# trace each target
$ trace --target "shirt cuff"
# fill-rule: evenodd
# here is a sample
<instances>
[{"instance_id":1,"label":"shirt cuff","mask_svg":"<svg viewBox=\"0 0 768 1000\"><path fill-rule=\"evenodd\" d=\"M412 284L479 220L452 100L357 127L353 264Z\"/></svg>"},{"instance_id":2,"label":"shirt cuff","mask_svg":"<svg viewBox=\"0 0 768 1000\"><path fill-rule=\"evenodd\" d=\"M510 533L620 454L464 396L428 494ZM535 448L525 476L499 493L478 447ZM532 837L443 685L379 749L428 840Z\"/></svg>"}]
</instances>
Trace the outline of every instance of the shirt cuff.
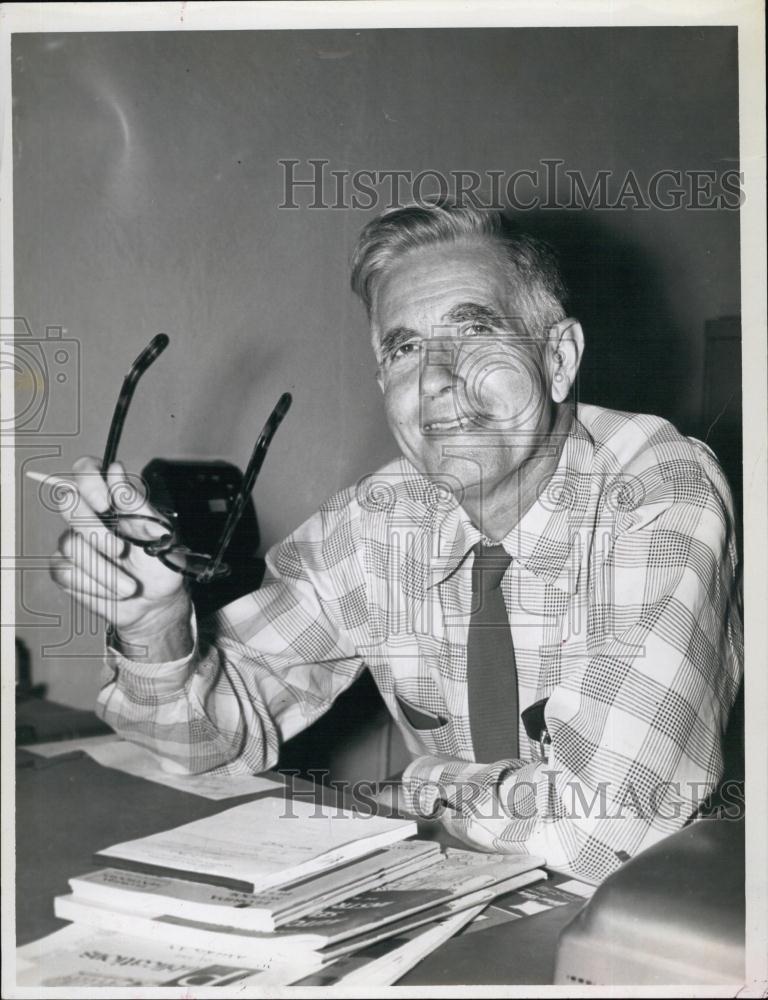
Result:
<instances>
[{"instance_id":1,"label":"shirt cuff","mask_svg":"<svg viewBox=\"0 0 768 1000\"><path fill-rule=\"evenodd\" d=\"M108 635L106 654L106 664L122 687L132 685L143 690L151 689L153 696L172 695L183 689L190 674L190 665L198 654L198 630L194 608L190 609L189 627L193 642L191 652L184 657L171 661L161 662L141 661L130 659L110 644Z\"/></svg>"},{"instance_id":2,"label":"shirt cuff","mask_svg":"<svg viewBox=\"0 0 768 1000\"><path fill-rule=\"evenodd\" d=\"M509 769L509 762L500 762L494 765L483 764L432 756L423 756L415 759L404 770L401 781L401 800L404 808L413 815L425 819L432 818L447 808L459 813L476 801L480 790L486 791L497 783L501 775Z\"/></svg>"}]
</instances>

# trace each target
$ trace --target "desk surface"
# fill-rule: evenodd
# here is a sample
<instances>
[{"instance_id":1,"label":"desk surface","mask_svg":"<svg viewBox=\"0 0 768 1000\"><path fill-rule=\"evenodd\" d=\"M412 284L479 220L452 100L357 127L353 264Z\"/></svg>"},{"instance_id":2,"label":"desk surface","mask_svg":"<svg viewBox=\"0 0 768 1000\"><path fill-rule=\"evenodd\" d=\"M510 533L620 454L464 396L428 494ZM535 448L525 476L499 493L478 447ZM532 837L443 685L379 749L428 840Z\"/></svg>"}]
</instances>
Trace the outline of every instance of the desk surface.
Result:
<instances>
[{"instance_id":1,"label":"desk surface","mask_svg":"<svg viewBox=\"0 0 768 1000\"><path fill-rule=\"evenodd\" d=\"M17 875L17 939L19 946L65 926L65 922L53 917L53 897L68 891L68 878L94 868L93 853L119 841L142 836L221 811L255 796L215 802L100 766L82 753L54 758L40 758L22 749L17 752ZM579 907L575 904L454 939L441 947L400 980L397 985L477 984L551 984L558 933Z\"/></svg>"}]
</instances>

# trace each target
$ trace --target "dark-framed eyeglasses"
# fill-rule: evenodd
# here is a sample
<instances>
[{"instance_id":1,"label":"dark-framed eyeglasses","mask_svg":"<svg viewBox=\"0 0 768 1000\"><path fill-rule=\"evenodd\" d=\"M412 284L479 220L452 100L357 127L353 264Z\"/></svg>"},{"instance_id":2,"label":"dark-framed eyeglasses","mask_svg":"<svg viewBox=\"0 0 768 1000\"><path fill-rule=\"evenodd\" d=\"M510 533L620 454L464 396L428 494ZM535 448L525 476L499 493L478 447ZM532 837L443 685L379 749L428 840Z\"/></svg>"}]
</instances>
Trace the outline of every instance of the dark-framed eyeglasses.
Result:
<instances>
[{"instance_id":1,"label":"dark-framed eyeglasses","mask_svg":"<svg viewBox=\"0 0 768 1000\"><path fill-rule=\"evenodd\" d=\"M230 570L223 558L250 495L272 439L292 403L290 393L283 393L266 422L255 444L239 490L232 502L220 539L213 554L195 552L179 542L176 512L158 509L157 516L119 511L112 508L98 517L113 533L157 558L168 568L200 583L207 583L227 575ZM111 422L102 463L102 475L115 460L126 416L137 385L142 376L169 344L168 335L161 333L156 335L136 359L124 379ZM157 528L162 528L163 534L158 537Z\"/></svg>"}]
</instances>

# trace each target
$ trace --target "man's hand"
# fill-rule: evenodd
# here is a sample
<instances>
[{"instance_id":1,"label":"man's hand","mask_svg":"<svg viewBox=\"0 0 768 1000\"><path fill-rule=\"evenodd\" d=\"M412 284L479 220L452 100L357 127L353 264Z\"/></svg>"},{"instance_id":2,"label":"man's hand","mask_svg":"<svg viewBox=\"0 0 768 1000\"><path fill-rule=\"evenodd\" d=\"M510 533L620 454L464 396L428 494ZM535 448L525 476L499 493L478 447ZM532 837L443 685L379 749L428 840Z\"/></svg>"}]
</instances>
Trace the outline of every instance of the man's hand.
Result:
<instances>
[{"instance_id":1,"label":"man's hand","mask_svg":"<svg viewBox=\"0 0 768 1000\"><path fill-rule=\"evenodd\" d=\"M103 479L97 459L86 457L74 463L72 477L78 492L76 505L62 514L70 527L60 538L58 550L51 559L51 577L58 585L85 607L115 626L124 652L138 654L139 649L149 660L159 662L181 658L191 651L192 641L189 627L190 603L182 575L165 567L161 561L109 531L96 514L107 511L156 516L156 512L140 497L119 463L113 463ZM161 525L150 522L138 522L149 539L160 539L165 533Z\"/></svg>"}]
</instances>

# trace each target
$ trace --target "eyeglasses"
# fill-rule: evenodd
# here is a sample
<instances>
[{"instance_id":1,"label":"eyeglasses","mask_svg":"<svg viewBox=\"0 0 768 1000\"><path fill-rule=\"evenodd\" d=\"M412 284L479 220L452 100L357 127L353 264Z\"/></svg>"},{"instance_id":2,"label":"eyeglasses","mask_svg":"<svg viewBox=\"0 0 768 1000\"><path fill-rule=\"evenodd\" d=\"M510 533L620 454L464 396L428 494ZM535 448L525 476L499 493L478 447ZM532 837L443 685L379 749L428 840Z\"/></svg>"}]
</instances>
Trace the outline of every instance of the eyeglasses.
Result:
<instances>
[{"instance_id":1,"label":"eyeglasses","mask_svg":"<svg viewBox=\"0 0 768 1000\"><path fill-rule=\"evenodd\" d=\"M230 568L222 559L246 505L274 434L288 411L292 402L291 394L283 393L264 426L252 452L240 489L232 502L219 542L213 555L193 551L179 542L176 512L159 509L156 516L119 511L112 508L98 517L116 535L156 557L168 568L200 583L207 583L228 575ZM102 475L115 460L126 416L139 380L169 344L168 335L161 333L156 335L136 359L124 379L112 419L102 463ZM165 533L158 537L157 532L159 526Z\"/></svg>"}]
</instances>

